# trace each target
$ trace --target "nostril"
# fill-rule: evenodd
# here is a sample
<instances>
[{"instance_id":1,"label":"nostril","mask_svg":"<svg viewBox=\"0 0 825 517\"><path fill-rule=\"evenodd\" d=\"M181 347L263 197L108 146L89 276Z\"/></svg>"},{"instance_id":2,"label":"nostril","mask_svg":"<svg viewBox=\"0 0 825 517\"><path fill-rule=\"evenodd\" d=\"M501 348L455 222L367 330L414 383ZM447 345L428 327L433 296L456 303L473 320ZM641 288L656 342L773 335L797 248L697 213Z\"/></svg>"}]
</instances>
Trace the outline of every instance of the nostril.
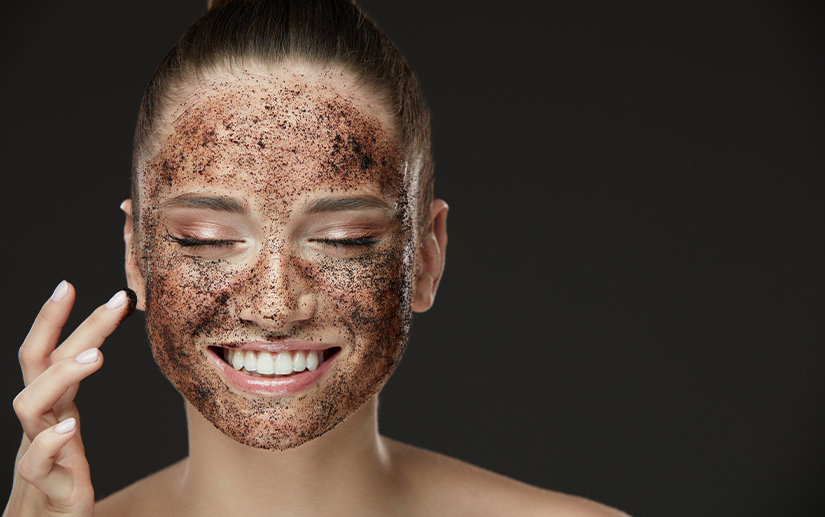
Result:
<instances>
[{"instance_id":1,"label":"nostril","mask_svg":"<svg viewBox=\"0 0 825 517\"><path fill-rule=\"evenodd\" d=\"M272 290L258 291L248 297L236 298L235 304L237 316L240 320L254 324L266 329L270 333L281 333L287 331L296 323L308 320L314 317L316 304L314 296L310 294L304 294L297 296L292 293L282 296Z\"/></svg>"}]
</instances>

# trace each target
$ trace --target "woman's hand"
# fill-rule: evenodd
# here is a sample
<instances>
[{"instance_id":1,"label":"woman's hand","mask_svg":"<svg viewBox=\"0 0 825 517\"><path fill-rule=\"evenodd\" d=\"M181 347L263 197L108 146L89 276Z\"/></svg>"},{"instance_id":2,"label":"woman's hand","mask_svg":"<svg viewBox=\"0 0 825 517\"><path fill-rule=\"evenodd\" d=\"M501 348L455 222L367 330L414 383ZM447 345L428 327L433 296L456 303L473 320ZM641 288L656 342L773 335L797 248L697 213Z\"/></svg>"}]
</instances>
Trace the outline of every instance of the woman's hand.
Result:
<instances>
[{"instance_id":1,"label":"woman's hand","mask_svg":"<svg viewBox=\"0 0 825 517\"><path fill-rule=\"evenodd\" d=\"M98 348L135 306L134 292L121 290L105 305L98 308L57 348L60 332L67 320L75 299L74 288L64 280L55 290L38 315L19 352L19 359L26 386L14 400L14 408L25 432L17 457L13 490L3 517L46 516L92 516L94 511L94 495L89 469L79 431L79 416L74 400L80 381L99 369L104 362Z\"/></svg>"}]
</instances>

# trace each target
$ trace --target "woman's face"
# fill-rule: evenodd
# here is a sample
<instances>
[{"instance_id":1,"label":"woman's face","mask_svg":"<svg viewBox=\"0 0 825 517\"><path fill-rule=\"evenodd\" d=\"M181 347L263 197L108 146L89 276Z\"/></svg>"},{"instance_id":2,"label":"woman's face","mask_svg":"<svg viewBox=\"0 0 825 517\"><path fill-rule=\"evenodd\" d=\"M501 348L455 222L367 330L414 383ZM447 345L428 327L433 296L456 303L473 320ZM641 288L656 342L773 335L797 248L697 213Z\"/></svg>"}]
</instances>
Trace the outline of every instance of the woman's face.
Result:
<instances>
[{"instance_id":1,"label":"woman's face","mask_svg":"<svg viewBox=\"0 0 825 517\"><path fill-rule=\"evenodd\" d=\"M179 102L169 108L152 157L145 163L140 182L140 251L146 303L146 324L155 359L175 387L218 429L241 443L260 448L283 449L297 446L328 431L378 392L400 361L406 342L410 320L414 256L414 200L407 197L410 179L406 178L391 117L343 73L294 67L265 74L213 74L181 91Z\"/></svg>"}]
</instances>

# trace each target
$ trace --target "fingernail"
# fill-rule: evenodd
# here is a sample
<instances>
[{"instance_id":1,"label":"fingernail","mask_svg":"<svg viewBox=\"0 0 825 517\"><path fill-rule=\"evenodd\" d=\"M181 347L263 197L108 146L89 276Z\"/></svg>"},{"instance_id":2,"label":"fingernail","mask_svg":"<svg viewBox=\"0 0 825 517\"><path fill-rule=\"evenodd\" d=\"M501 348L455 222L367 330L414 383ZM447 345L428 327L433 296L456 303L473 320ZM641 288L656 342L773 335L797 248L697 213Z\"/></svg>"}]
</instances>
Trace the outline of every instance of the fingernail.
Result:
<instances>
[{"instance_id":1,"label":"fingernail","mask_svg":"<svg viewBox=\"0 0 825 517\"><path fill-rule=\"evenodd\" d=\"M77 363L84 364L89 364L95 362L97 359L100 351L96 348L91 348L82 352L75 357Z\"/></svg>"},{"instance_id":2,"label":"fingernail","mask_svg":"<svg viewBox=\"0 0 825 517\"><path fill-rule=\"evenodd\" d=\"M120 307L125 304L128 298L125 292L121 290L119 291L107 302L106 307L108 309L114 309Z\"/></svg>"},{"instance_id":3,"label":"fingernail","mask_svg":"<svg viewBox=\"0 0 825 517\"><path fill-rule=\"evenodd\" d=\"M70 432L76 428L76 422L75 418L69 418L59 423L59 424L54 427L54 431L58 434L65 434Z\"/></svg>"},{"instance_id":4,"label":"fingernail","mask_svg":"<svg viewBox=\"0 0 825 517\"><path fill-rule=\"evenodd\" d=\"M68 283L64 280L62 280L55 289L51 297L51 301L58 302L64 298L68 292Z\"/></svg>"}]
</instances>

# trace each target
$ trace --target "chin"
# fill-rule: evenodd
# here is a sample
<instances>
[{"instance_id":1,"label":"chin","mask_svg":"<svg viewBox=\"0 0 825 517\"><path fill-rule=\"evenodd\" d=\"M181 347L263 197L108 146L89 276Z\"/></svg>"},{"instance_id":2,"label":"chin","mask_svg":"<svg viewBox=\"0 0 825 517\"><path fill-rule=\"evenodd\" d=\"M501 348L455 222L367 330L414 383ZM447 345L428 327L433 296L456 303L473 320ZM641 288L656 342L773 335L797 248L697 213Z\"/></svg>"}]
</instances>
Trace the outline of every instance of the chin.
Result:
<instances>
[{"instance_id":1,"label":"chin","mask_svg":"<svg viewBox=\"0 0 825 517\"><path fill-rule=\"evenodd\" d=\"M151 340L162 345L152 347L155 359L163 374L193 407L220 432L239 443L253 448L280 451L292 449L323 435L358 411L367 401L381 390L400 362L406 345L406 331L394 345L379 352L367 345L356 345L344 352L339 351L324 362L318 370L319 380L298 393L288 395L268 396L240 391L227 380L216 366L215 354L202 349L201 353L192 350L196 347L162 346L170 341L161 339Z\"/></svg>"}]
</instances>

